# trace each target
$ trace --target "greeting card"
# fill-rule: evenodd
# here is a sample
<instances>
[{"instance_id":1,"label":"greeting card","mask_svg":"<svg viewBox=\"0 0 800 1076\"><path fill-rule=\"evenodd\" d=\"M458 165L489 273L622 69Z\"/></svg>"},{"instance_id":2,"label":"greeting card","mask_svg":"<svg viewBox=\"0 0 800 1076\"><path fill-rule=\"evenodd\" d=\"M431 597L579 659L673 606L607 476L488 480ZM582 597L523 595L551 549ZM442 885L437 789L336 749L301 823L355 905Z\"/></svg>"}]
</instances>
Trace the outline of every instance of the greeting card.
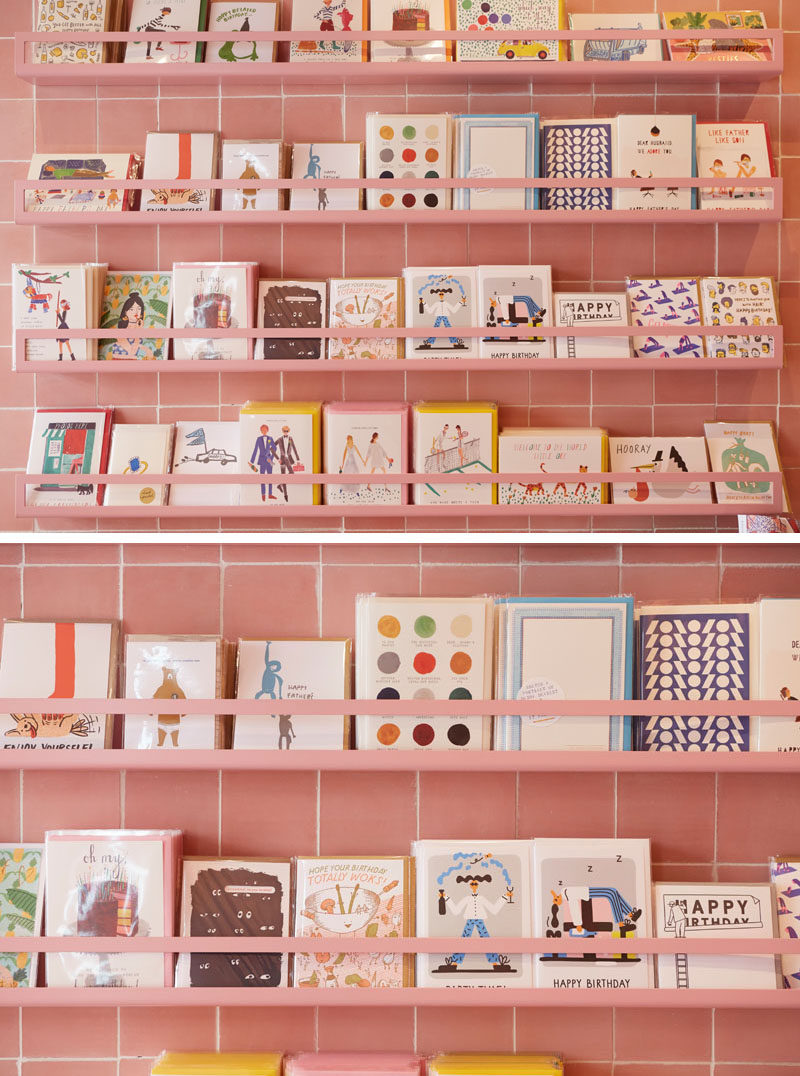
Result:
<instances>
[{"instance_id":1,"label":"greeting card","mask_svg":"<svg viewBox=\"0 0 800 1076\"><path fill-rule=\"evenodd\" d=\"M27 468L27 473L69 477L67 482L48 481L26 486L26 505L61 506L77 507L102 503L105 486L79 480L81 475L105 473L107 464L113 408L94 408L90 409L38 410L34 412Z\"/></svg>"},{"instance_id":2,"label":"greeting card","mask_svg":"<svg viewBox=\"0 0 800 1076\"><path fill-rule=\"evenodd\" d=\"M24 357L17 354L15 337L13 361L16 366L28 361L66 361L91 360L97 357L97 342L71 337L70 329L96 328L101 298L102 281L107 269L107 265L91 264L42 265L16 264L11 267L13 329L42 329L59 330L56 338L25 341Z\"/></svg>"},{"instance_id":3,"label":"greeting card","mask_svg":"<svg viewBox=\"0 0 800 1076\"><path fill-rule=\"evenodd\" d=\"M552 297L555 316L554 324L558 327L628 325L627 295L623 292L606 293L592 292L558 292ZM560 336L555 339L555 353L558 358L582 358L631 357L631 342L629 336L611 337Z\"/></svg>"},{"instance_id":4,"label":"greeting card","mask_svg":"<svg viewBox=\"0 0 800 1076\"><path fill-rule=\"evenodd\" d=\"M611 486L613 503L680 503L712 504L711 484L695 481L684 484L660 484L647 481L650 476L661 473L700 473L708 470L708 458L704 437L657 438L653 437L611 437L609 440L611 471L641 474L643 480L632 483L616 482Z\"/></svg>"},{"instance_id":5,"label":"greeting card","mask_svg":"<svg viewBox=\"0 0 800 1076\"><path fill-rule=\"evenodd\" d=\"M369 0L369 13L370 29L376 31L382 30L395 32L447 30L451 28L449 4L444 0L420 0L410 5L400 0ZM420 41L391 39L371 41L370 62L418 62L451 60L453 56L453 43L442 41Z\"/></svg>"},{"instance_id":6,"label":"greeting card","mask_svg":"<svg viewBox=\"0 0 800 1076\"><path fill-rule=\"evenodd\" d=\"M731 186L725 181L732 179L775 176L768 128L765 123L698 123L696 137L698 177L711 176L715 182L714 186L699 188L699 209L748 210L763 210L773 208L775 194L771 188L756 186Z\"/></svg>"},{"instance_id":7,"label":"greeting card","mask_svg":"<svg viewBox=\"0 0 800 1076\"><path fill-rule=\"evenodd\" d=\"M255 472L263 476L263 484L245 484L240 486L240 503L248 505L276 505L281 504L308 505L320 503L320 486L308 483L281 483L281 475L306 471L319 474L321 457L321 403L247 402L240 412L239 424L240 444L239 469L241 473Z\"/></svg>"},{"instance_id":8,"label":"greeting card","mask_svg":"<svg viewBox=\"0 0 800 1076\"><path fill-rule=\"evenodd\" d=\"M552 272L550 266L481 266L477 270L478 296L478 310L481 324L489 328L514 328L534 330L540 326L551 326L553 322ZM490 337L481 338L479 344L480 355L484 358L530 358L553 357L553 339L537 336L534 331L533 335L501 339Z\"/></svg>"},{"instance_id":9,"label":"greeting card","mask_svg":"<svg viewBox=\"0 0 800 1076\"><path fill-rule=\"evenodd\" d=\"M514 30L528 30L532 28L559 30L564 28L564 0L488 0L478 5L471 0L456 0L456 29L460 31L485 31L485 39L456 42L457 61L487 61L503 59L518 62L552 61L566 58L564 44L543 35L541 39L516 40Z\"/></svg>"},{"instance_id":10,"label":"greeting card","mask_svg":"<svg viewBox=\"0 0 800 1076\"><path fill-rule=\"evenodd\" d=\"M366 117L366 177L374 179L435 179L451 177L451 117L447 114L393 114L369 113ZM389 189L367 188L367 209L416 210L451 208L452 202L450 189Z\"/></svg>"},{"instance_id":11,"label":"greeting card","mask_svg":"<svg viewBox=\"0 0 800 1076\"><path fill-rule=\"evenodd\" d=\"M507 428L501 431L498 440L498 465L500 473L528 473L529 481L498 484L498 501L502 504L600 504L606 501L606 485L596 480L571 482L558 481L544 482L542 475L574 472L579 473L601 472L607 469L608 442L607 431L598 428L576 429Z\"/></svg>"},{"instance_id":12,"label":"greeting card","mask_svg":"<svg viewBox=\"0 0 800 1076\"><path fill-rule=\"evenodd\" d=\"M138 179L142 165L142 157L134 153L65 153L54 152L47 154L33 154L27 178L31 180L67 180L84 179L91 180ZM135 209L138 201L138 193L121 187L109 189L88 189L56 188L26 189L24 198L26 212L46 213L67 211L71 213L100 212L112 213Z\"/></svg>"},{"instance_id":13,"label":"greeting card","mask_svg":"<svg viewBox=\"0 0 800 1076\"><path fill-rule=\"evenodd\" d=\"M326 308L327 286L325 281L290 280L259 280L256 309L256 322L259 327L283 329L322 328L326 322ZM256 358L271 359L318 359L324 356L325 346L322 338L287 337L263 338L256 352Z\"/></svg>"},{"instance_id":14,"label":"greeting card","mask_svg":"<svg viewBox=\"0 0 800 1076\"><path fill-rule=\"evenodd\" d=\"M312 62L359 62L368 60L368 42L341 41L326 37L326 33L341 32L359 32L368 28L368 0L296 0L292 5L292 31L312 30L322 33L322 37L312 40L291 41L290 60Z\"/></svg>"},{"instance_id":15,"label":"greeting card","mask_svg":"<svg viewBox=\"0 0 800 1076\"><path fill-rule=\"evenodd\" d=\"M697 174L695 157L696 115L620 115L617 119L617 150L613 174L622 178L639 178L643 185L639 188L616 188L614 205L616 209L653 210L692 210L696 204L696 195L692 188L652 186L647 182L655 178L693 177Z\"/></svg>"},{"instance_id":16,"label":"greeting card","mask_svg":"<svg viewBox=\"0 0 800 1076\"><path fill-rule=\"evenodd\" d=\"M168 34L172 32L206 30L207 0L172 0L166 5L163 0L133 0L128 28L131 32L160 33ZM128 42L124 58L125 62L176 63L187 63L202 62L204 45L198 41L194 46L184 41L166 39L162 41Z\"/></svg>"},{"instance_id":17,"label":"greeting card","mask_svg":"<svg viewBox=\"0 0 800 1076\"><path fill-rule=\"evenodd\" d=\"M765 472L783 472L772 422L729 423L718 421L703 424L712 471L729 472L735 480L714 483L716 499L719 504L741 503L746 504L771 502L775 493L772 482L758 480L758 474ZM783 482L783 501L780 511L787 514L791 511L785 486Z\"/></svg>"},{"instance_id":18,"label":"greeting card","mask_svg":"<svg viewBox=\"0 0 800 1076\"><path fill-rule=\"evenodd\" d=\"M222 179L254 180L282 178L285 173L283 143L279 140L222 140ZM273 211L283 207L284 199L283 192L276 189L255 188L245 185L239 189L222 189L221 206L222 211L245 210Z\"/></svg>"},{"instance_id":19,"label":"greeting card","mask_svg":"<svg viewBox=\"0 0 800 1076\"><path fill-rule=\"evenodd\" d=\"M138 328L166 328L170 326L172 315L172 273L152 270L133 271L114 270L106 273L99 327L115 329ZM97 360L164 360L168 358L169 344L165 338L130 338L98 341Z\"/></svg>"},{"instance_id":20,"label":"greeting card","mask_svg":"<svg viewBox=\"0 0 800 1076\"><path fill-rule=\"evenodd\" d=\"M769 862L770 876L774 889L777 912L779 935L782 939L796 940L798 932L795 925L800 914L800 855L783 855L770 857ZM800 989L800 956L790 953L784 953L780 958L781 976L783 987L787 989Z\"/></svg>"},{"instance_id":21,"label":"greeting card","mask_svg":"<svg viewBox=\"0 0 800 1076\"><path fill-rule=\"evenodd\" d=\"M696 31L705 29L726 30L742 28L742 37L722 40L701 38L695 32L689 39L674 39L667 42L669 57L672 61L693 62L766 62L772 59L771 42L768 38L757 40L747 38L747 31L767 29L764 13L751 10L717 11L663 12L664 29Z\"/></svg>"},{"instance_id":22,"label":"greeting card","mask_svg":"<svg viewBox=\"0 0 800 1076\"><path fill-rule=\"evenodd\" d=\"M175 263L173 267L174 291L174 305L173 320L176 327L185 328L235 329L253 327L253 310L258 266L257 262L220 262L216 263ZM237 336L230 338L184 338L174 340L173 355L175 359L222 359L241 360L253 357L253 340Z\"/></svg>"},{"instance_id":23,"label":"greeting card","mask_svg":"<svg viewBox=\"0 0 800 1076\"><path fill-rule=\"evenodd\" d=\"M539 115L533 113L525 115L489 114L455 116L455 143L456 175L460 177L487 180L487 186L478 188L456 188L453 208L462 209L533 209L538 204L537 193L533 188L518 189L492 188L489 183L491 177L512 178L533 178L538 173Z\"/></svg>"},{"instance_id":24,"label":"greeting card","mask_svg":"<svg viewBox=\"0 0 800 1076\"><path fill-rule=\"evenodd\" d=\"M396 328L400 326L401 294L401 281L397 278L377 278L334 278L329 281L329 327L334 328ZM339 337L328 339L328 359L395 359L402 356L403 341L398 338L381 338Z\"/></svg>"},{"instance_id":25,"label":"greeting card","mask_svg":"<svg viewBox=\"0 0 800 1076\"><path fill-rule=\"evenodd\" d=\"M239 424L235 421L210 422L190 420L176 423L171 468L172 474L239 474ZM170 504L175 505L234 505L239 503L239 485L234 483L214 484L175 483L170 485Z\"/></svg>"},{"instance_id":26,"label":"greeting card","mask_svg":"<svg viewBox=\"0 0 800 1076\"><path fill-rule=\"evenodd\" d=\"M630 13L570 13L569 18L570 29L582 31L597 29L609 30L613 29L630 30L630 34L608 39L589 39L571 43L571 61L627 62L632 61L657 62L662 60L662 42L658 40L643 40L635 35L636 30L652 31L660 29L659 14L642 12Z\"/></svg>"},{"instance_id":27,"label":"greeting card","mask_svg":"<svg viewBox=\"0 0 800 1076\"><path fill-rule=\"evenodd\" d=\"M107 473L144 476L149 472L156 474L167 474L171 458L174 429L172 424L124 424L116 423L112 431ZM106 486L104 504L110 506L162 505L167 503L168 487L162 483L151 484L147 480L142 484L111 483Z\"/></svg>"},{"instance_id":28,"label":"greeting card","mask_svg":"<svg viewBox=\"0 0 800 1076\"><path fill-rule=\"evenodd\" d=\"M577 120L554 120L542 121L542 175L547 179L564 178L609 178L614 175L613 167L616 154L615 143L616 122L609 119L581 119ZM568 187L564 188L550 188L542 191L541 207L548 210L603 210L612 208L612 189L601 187Z\"/></svg>"},{"instance_id":29,"label":"greeting card","mask_svg":"<svg viewBox=\"0 0 800 1076\"><path fill-rule=\"evenodd\" d=\"M40 844L0 843L0 931L7 937L37 937L41 932L43 901L42 873L44 846ZM6 953L0 952L0 987L21 988L36 986L39 954L20 952Z\"/></svg>"},{"instance_id":30,"label":"greeting card","mask_svg":"<svg viewBox=\"0 0 800 1076\"><path fill-rule=\"evenodd\" d=\"M700 324L699 295L697 278L634 279L629 277L626 281L631 325L655 328L653 334L632 337L633 357L644 357L650 355L660 358L676 358L686 356L700 358L704 352L703 338L688 333L678 336L663 336L657 332L658 326L687 327Z\"/></svg>"},{"instance_id":31,"label":"greeting card","mask_svg":"<svg viewBox=\"0 0 800 1076\"><path fill-rule=\"evenodd\" d=\"M735 325L774 326L778 323L774 283L771 278L759 277L706 277L700 279L700 292L703 323L722 327ZM708 355L717 358L772 358L775 353L773 338L761 333L756 333L751 336L720 335L706 338L706 350Z\"/></svg>"},{"instance_id":32,"label":"greeting card","mask_svg":"<svg viewBox=\"0 0 800 1076\"><path fill-rule=\"evenodd\" d=\"M324 471L330 474L363 474L366 482L357 484L330 484L325 487L325 501L329 504L406 504L407 489L406 485L381 483L381 475L406 472L408 467L408 405L388 403L326 403L323 408L324 430Z\"/></svg>"},{"instance_id":33,"label":"greeting card","mask_svg":"<svg viewBox=\"0 0 800 1076\"><path fill-rule=\"evenodd\" d=\"M762 598L759 605L760 639L759 674L758 689L754 694L757 698L775 701L795 702L800 698L800 689L797 685L800 657L800 600L789 598ZM752 749L764 751L800 751L800 706L797 716L755 717L751 719L753 726Z\"/></svg>"},{"instance_id":34,"label":"greeting card","mask_svg":"<svg viewBox=\"0 0 800 1076\"><path fill-rule=\"evenodd\" d=\"M273 31L278 29L279 4L273 0L209 0L208 31L222 31L228 29L237 33L244 33L248 31ZM238 40L221 42L210 42L206 44L205 63L220 63L271 62L276 60L277 42Z\"/></svg>"},{"instance_id":35,"label":"greeting card","mask_svg":"<svg viewBox=\"0 0 800 1076\"><path fill-rule=\"evenodd\" d=\"M89 32L84 40L59 41L55 44L37 43L33 50L34 63L99 63L116 59L117 48L114 44L96 42L93 35L98 32L111 32L124 29L125 6L122 0L62 0L57 4L50 0L35 0L35 21L33 29L38 33L49 32L62 33L66 31Z\"/></svg>"},{"instance_id":36,"label":"greeting card","mask_svg":"<svg viewBox=\"0 0 800 1076\"><path fill-rule=\"evenodd\" d=\"M458 336L458 328L476 328L477 277L475 269L470 267L421 267L403 269L406 313L405 319L407 327L446 330L446 333L427 336L423 338L408 338L406 342L406 358L427 357L454 354L464 358L477 357L479 348L478 338ZM523 302L519 305L525 309L528 305Z\"/></svg>"},{"instance_id":37,"label":"greeting card","mask_svg":"<svg viewBox=\"0 0 800 1076\"><path fill-rule=\"evenodd\" d=\"M361 189L343 187L329 188L324 185L325 179L359 179L362 175L363 145L357 142L318 142L314 143L295 143L292 148L292 179L319 179L320 187L291 190L289 208L293 210L324 210L348 211L361 209Z\"/></svg>"},{"instance_id":38,"label":"greeting card","mask_svg":"<svg viewBox=\"0 0 800 1076\"><path fill-rule=\"evenodd\" d=\"M472 475L495 472L497 459L497 405L492 403L465 402L461 403L423 403L413 405L413 471L420 474L454 473ZM413 502L419 504L490 504L496 501L496 486L492 482L442 483L438 480L413 486Z\"/></svg>"},{"instance_id":39,"label":"greeting card","mask_svg":"<svg viewBox=\"0 0 800 1076\"><path fill-rule=\"evenodd\" d=\"M159 181L200 179L216 179L218 159L218 133L166 132L148 132L146 138L143 178ZM209 188L173 188L160 186L142 191L140 210L146 212L197 212L213 209L216 203L215 192Z\"/></svg>"}]
</instances>

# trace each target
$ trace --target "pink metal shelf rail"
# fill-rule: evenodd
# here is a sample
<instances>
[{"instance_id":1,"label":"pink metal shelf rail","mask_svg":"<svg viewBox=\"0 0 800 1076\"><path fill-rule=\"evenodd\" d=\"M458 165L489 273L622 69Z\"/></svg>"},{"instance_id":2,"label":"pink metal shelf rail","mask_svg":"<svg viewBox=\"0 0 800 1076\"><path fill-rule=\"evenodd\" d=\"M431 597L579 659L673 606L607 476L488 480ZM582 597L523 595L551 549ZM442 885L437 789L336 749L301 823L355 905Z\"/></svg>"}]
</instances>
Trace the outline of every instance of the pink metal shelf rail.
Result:
<instances>
[{"instance_id":1,"label":"pink metal shelf rail","mask_svg":"<svg viewBox=\"0 0 800 1076\"><path fill-rule=\"evenodd\" d=\"M291 210L170 210L169 205L153 211L109 211L39 210L26 207L26 192L54 190L148 191L161 188L180 190L225 190L229 189L298 190L319 188L318 179L224 179L14 180L14 219L17 224L57 226L92 225L108 226L153 224L164 225L303 224L441 223L458 224L507 223L521 225L539 223L602 223L639 222L681 224L702 222L749 224L783 219L783 186L781 177L744 177L726 180L726 187L755 188L772 191L772 206L762 209L622 210L545 210L403 209L299 211ZM487 187L486 178L392 179L326 179L325 189L432 190ZM641 178L544 178L492 177L490 187L500 189L642 189ZM708 188L714 185L705 177L673 177L648 179L648 186L662 188Z\"/></svg>"},{"instance_id":2,"label":"pink metal shelf rail","mask_svg":"<svg viewBox=\"0 0 800 1076\"><path fill-rule=\"evenodd\" d=\"M186 64L112 63L86 64L45 64L33 62L30 47L34 45L76 41L76 33L19 32L15 35L14 62L16 76L36 84L65 85L113 85L196 84L317 85L321 83L372 83L382 85L441 82L532 83L544 86L555 84L679 82L700 83L733 82L747 85L772 79L782 74L784 62L783 30L777 29L759 30L703 30L703 39L721 41L733 39L770 40L773 57L767 61L696 63L665 60L657 62L561 61L546 62L490 61L361 63L355 62L282 62ZM363 41L487 41L487 31L405 31L332 32L324 36L330 42ZM181 32L180 40L185 43L234 41L285 42L308 39L310 31L201 32ZM559 31L534 29L513 31L514 41L543 40L574 41L619 39L620 30ZM132 32L108 32L80 35L80 39L96 42L163 41L163 35ZM626 38L648 41L687 40L687 31L625 29ZM489 41L502 43L502 35L493 32Z\"/></svg>"},{"instance_id":3,"label":"pink metal shelf rail","mask_svg":"<svg viewBox=\"0 0 800 1076\"><path fill-rule=\"evenodd\" d=\"M157 474L148 472L143 475L99 474L55 475L15 473L14 501L16 517L104 519L141 518L345 518L374 517L393 518L489 516L498 519L514 516L536 517L561 516L721 516L742 514L743 508L757 503L760 514L780 514L784 508L781 472L759 472L748 477L771 486L770 501L700 504L607 503L603 504L413 504L347 505L266 503L251 505L99 505L92 501L78 505L28 505L26 487L35 483L53 487L123 484L142 486L193 484L236 486L247 485L365 485L365 475L313 473L285 474L273 472L271 476L251 472L239 474ZM744 481L748 476L739 472L667 472L656 477L638 472L566 472L549 476L549 480L570 483L643 483L654 485L682 485L698 483ZM406 473L380 475L381 485L530 484L532 477L529 473Z\"/></svg>"},{"instance_id":4,"label":"pink metal shelf rail","mask_svg":"<svg viewBox=\"0 0 800 1076\"><path fill-rule=\"evenodd\" d=\"M532 333L546 339L636 337L653 330L668 339L686 335L731 337L761 335L773 340L772 355L756 358L683 357L666 359L646 357L606 357L514 359L405 358L394 360L176 360L152 362L125 360L65 362L27 359L27 340L54 340L65 331L56 329L15 329L15 371L84 374L124 372L151 373L234 372L321 372L345 373L363 370L387 372L497 371L576 370L727 370L780 369L783 364L784 331L782 325L756 326L607 326L543 327L458 328L460 337L499 340L519 340ZM151 327L123 329L75 329L68 332L72 339L209 339L295 339L298 333L295 329L261 328L212 329ZM350 326L338 328L303 328L303 336L312 339L414 339L427 331L422 327L380 328Z\"/></svg>"}]
</instances>

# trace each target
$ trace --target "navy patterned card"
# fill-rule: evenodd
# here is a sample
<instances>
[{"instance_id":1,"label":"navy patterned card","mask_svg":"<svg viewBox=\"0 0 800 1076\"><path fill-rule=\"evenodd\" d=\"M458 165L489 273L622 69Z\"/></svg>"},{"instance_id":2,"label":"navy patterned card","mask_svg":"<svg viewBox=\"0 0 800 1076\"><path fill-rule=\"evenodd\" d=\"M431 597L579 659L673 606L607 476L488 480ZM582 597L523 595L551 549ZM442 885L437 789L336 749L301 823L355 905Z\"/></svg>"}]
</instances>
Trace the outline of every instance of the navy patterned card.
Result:
<instances>
[{"instance_id":1,"label":"navy patterned card","mask_svg":"<svg viewBox=\"0 0 800 1076\"><path fill-rule=\"evenodd\" d=\"M542 123L542 175L546 178L594 178L603 179L612 177L613 123L607 120L586 120L582 121L553 121ZM571 188L550 188L542 192L542 208L560 210L610 210L612 206L612 189L603 187Z\"/></svg>"}]
</instances>

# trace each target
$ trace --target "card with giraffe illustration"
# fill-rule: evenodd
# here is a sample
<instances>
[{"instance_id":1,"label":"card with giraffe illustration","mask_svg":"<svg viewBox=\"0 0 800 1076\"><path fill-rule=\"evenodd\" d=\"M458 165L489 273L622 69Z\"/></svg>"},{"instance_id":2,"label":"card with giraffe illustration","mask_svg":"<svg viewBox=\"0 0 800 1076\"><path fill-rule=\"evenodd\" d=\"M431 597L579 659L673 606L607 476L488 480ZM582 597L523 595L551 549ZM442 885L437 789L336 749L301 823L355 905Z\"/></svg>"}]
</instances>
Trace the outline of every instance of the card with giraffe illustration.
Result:
<instances>
[{"instance_id":1,"label":"card with giraffe illustration","mask_svg":"<svg viewBox=\"0 0 800 1076\"><path fill-rule=\"evenodd\" d=\"M113 698L116 690L118 643L118 625L113 622L43 622L24 620L7 620L4 626L0 659L0 698L82 698L86 699ZM0 714L0 727L3 748L50 750L87 750L112 747L113 715L90 713L47 713L29 712Z\"/></svg>"},{"instance_id":2,"label":"card with giraffe illustration","mask_svg":"<svg viewBox=\"0 0 800 1076\"><path fill-rule=\"evenodd\" d=\"M44 845L40 844L0 843L0 936L37 937L41 931L43 904L42 869ZM38 953L15 952L7 953L0 952L0 988L14 988L35 986L37 979Z\"/></svg>"},{"instance_id":3,"label":"card with giraffe illustration","mask_svg":"<svg viewBox=\"0 0 800 1076\"><path fill-rule=\"evenodd\" d=\"M139 699L167 700L220 698L223 694L223 641L216 636L127 635L125 647L125 697ZM125 749L178 748L212 749L223 747L223 718L215 714L154 714L126 714L124 720L124 745Z\"/></svg>"},{"instance_id":4,"label":"card with giraffe illustration","mask_svg":"<svg viewBox=\"0 0 800 1076\"><path fill-rule=\"evenodd\" d=\"M606 430L598 428L554 429L509 428L502 430L498 438L498 465L500 473L526 473L530 478L526 482L498 483L498 502L508 504L602 504L607 500L606 484L597 480L559 481L542 481L545 475L571 472L586 473L606 471L608 466L608 438Z\"/></svg>"},{"instance_id":5,"label":"card with giraffe illustration","mask_svg":"<svg viewBox=\"0 0 800 1076\"><path fill-rule=\"evenodd\" d=\"M350 697L351 639L253 639L239 639L237 667L236 699L263 700L265 712L271 702L277 710L291 710L291 700L346 699ZM334 750L348 749L350 743L350 717L346 715L302 715L266 712L262 714L235 715L233 749Z\"/></svg>"}]
</instances>

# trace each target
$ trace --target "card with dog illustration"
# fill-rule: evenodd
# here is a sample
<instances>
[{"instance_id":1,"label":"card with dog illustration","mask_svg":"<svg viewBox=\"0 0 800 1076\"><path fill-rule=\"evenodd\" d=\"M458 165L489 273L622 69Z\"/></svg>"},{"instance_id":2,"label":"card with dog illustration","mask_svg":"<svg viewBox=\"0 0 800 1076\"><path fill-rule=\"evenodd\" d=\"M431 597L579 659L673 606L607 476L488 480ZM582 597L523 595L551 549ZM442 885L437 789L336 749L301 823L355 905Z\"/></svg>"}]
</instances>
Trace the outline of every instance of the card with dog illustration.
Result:
<instances>
[{"instance_id":1,"label":"card with dog illustration","mask_svg":"<svg viewBox=\"0 0 800 1076\"><path fill-rule=\"evenodd\" d=\"M544 953L535 958L535 985L542 988L569 989L626 989L651 988L654 984L652 957L630 952L613 953L613 939L651 938L651 876L649 839L592 839L538 838L533 842L534 936L556 939L569 937L608 940L608 950L596 953Z\"/></svg>"},{"instance_id":2,"label":"card with dog illustration","mask_svg":"<svg viewBox=\"0 0 800 1076\"><path fill-rule=\"evenodd\" d=\"M644 279L627 278L626 284L631 325L652 328L653 334L632 337L633 357L678 358L688 356L700 359L704 353L703 338L686 333L679 336L662 336L658 331L658 326L685 327L697 326L701 323L698 282L696 278L654 278Z\"/></svg>"},{"instance_id":3,"label":"card with dog illustration","mask_svg":"<svg viewBox=\"0 0 800 1076\"><path fill-rule=\"evenodd\" d=\"M713 501L710 483L693 481L685 484L664 484L646 480L660 473L700 473L708 470L708 458L704 437L665 438L661 437L610 437L609 442L611 472L636 472L643 479L631 483L615 482L611 485L613 503L682 503L709 504Z\"/></svg>"},{"instance_id":4,"label":"card with dog illustration","mask_svg":"<svg viewBox=\"0 0 800 1076\"><path fill-rule=\"evenodd\" d=\"M545 474L557 475L562 472L601 472L607 470L608 444L607 431L599 428L575 429L544 429L506 428L498 436L498 465L500 473L528 473L530 481L498 484L498 502L502 504L602 504L607 500L606 484L597 480L570 482L541 480Z\"/></svg>"},{"instance_id":5,"label":"card with dog illustration","mask_svg":"<svg viewBox=\"0 0 800 1076\"><path fill-rule=\"evenodd\" d=\"M40 844L10 842L0 845L0 936L37 937L41 933L44 887L42 878L44 846ZM20 988L36 986L39 954L21 952L3 953L0 941L0 987Z\"/></svg>"},{"instance_id":6,"label":"card with dog illustration","mask_svg":"<svg viewBox=\"0 0 800 1076\"><path fill-rule=\"evenodd\" d=\"M457 951L458 939L473 937L527 938L531 936L531 850L533 842L526 840L481 840L476 841L424 840L414 842L412 846L416 866L417 936L445 939ZM532 957L527 955L494 952L478 953L446 952L439 954L417 954L417 985L424 987L471 987L475 988L528 987L532 985Z\"/></svg>"},{"instance_id":7,"label":"card with dog illustration","mask_svg":"<svg viewBox=\"0 0 800 1076\"><path fill-rule=\"evenodd\" d=\"M221 638L214 636L183 636L127 635L125 647L125 697L139 699L167 700L220 698L223 693L223 651ZM127 714L124 718L124 745L125 749L180 748L213 749L223 747L223 721L221 715L211 714Z\"/></svg>"},{"instance_id":8,"label":"card with dog illustration","mask_svg":"<svg viewBox=\"0 0 800 1076\"><path fill-rule=\"evenodd\" d=\"M143 178L159 181L200 179L204 180L217 178L219 134L215 132L151 132L146 135ZM173 188L159 186L142 191L140 209L144 212L195 212L213 209L216 204L216 192L209 188Z\"/></svg>"},{"instance_id":9,"label":"card with dog illustration","mask_svg":"<svg viewBox=\"0 0 800 1076\"><path fill-rule=\"evenodd\" d=\"M117 623L69 622L43 622L24 620L7 620L4 626L0 659L0 698L113 698L116 690L118 647L118 627ZM17 713L0 715L0 729L3 735L3 747L45 750L84 750L112 747L113 715L89 713Z\"/></svg>"},{"instance_id":10,"label":"card with dog illustration","mask_svg":"<svg viewBox=\"0 0 800 1076\"><path fill-rule=\"evenodd\" d=\"M240 639L238 647L236 699L269 700L277 704L276 709L291 709L291 699L342 699L350 697L350 670L352 645L350 639ZM234 720L233 749L322 750L338 750L350 748L350 715L294 715L290 713L265 714L255 715L236 715Z\"/></svg>"},{"instance_id":11,"label":"card with dog illustration","mask_svg":"<svg viewBox=\"0 0 800 1076\"><path fill-rule=\"evenodd\" d=\"M339 943L345 938L400 938L414 935L412 859L405 856L373 856L352 858L328 857L300 857L296 858L295 937L333 938ZM335 987L403 987L414 984L412 954L322 953L309 954L298 952L294 958L293 985L300 988Z\"/></svg>"},{"instance_id":12,"label":"card with dog illustration","mask_svg":"<svg viewBox=\"0 0 800 1076\"><path fill-rule=\"evenodd\" d=\"M239 420L239 473L255 472L263 476L263 484L244 484L240 486L240 503L244 505L263 505L267 507L276 504L310 505L320 503L320 485L310 483L281 483L281 475L304 472L320 474L321 452L321 403L248 402L241 408Z\"/></svg>"}]
</instances>

